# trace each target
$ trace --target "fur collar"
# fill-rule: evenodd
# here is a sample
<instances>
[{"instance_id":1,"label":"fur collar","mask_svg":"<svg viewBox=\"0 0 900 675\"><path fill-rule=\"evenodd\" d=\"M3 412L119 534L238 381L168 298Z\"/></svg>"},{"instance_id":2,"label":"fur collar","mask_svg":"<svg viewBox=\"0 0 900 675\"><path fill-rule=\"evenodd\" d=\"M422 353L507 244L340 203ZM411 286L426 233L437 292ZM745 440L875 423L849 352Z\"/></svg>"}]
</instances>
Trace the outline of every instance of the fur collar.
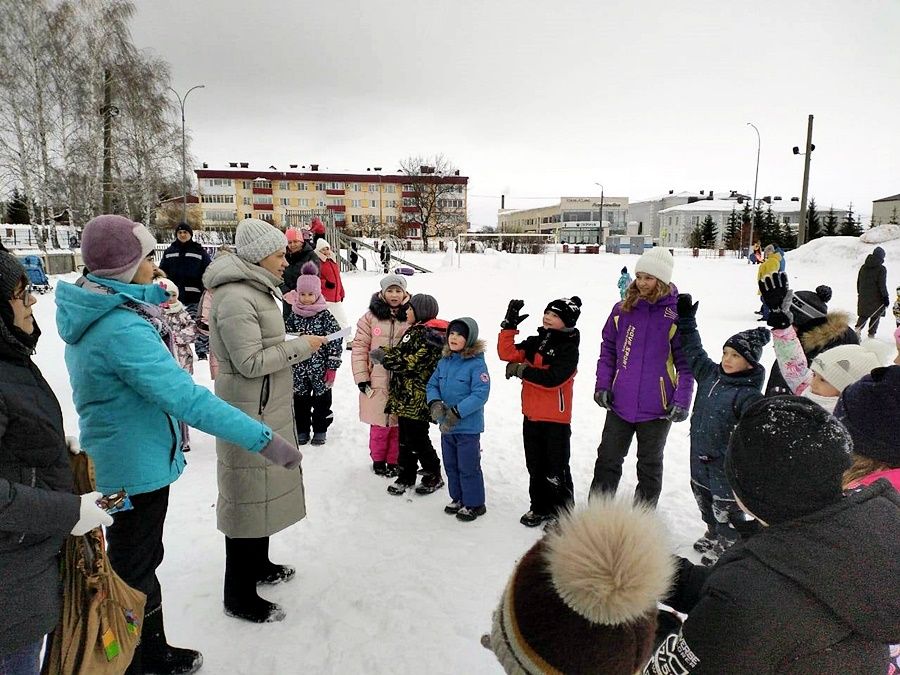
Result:
<instances>
[{"instance_id":1,"label":"fur collar","mask_svg":"<svg viewBox=\"0 0 900 675\"><path fill-rule=\"evenodd\" d=\"M833 311L828 313L825 323L821 324L802 333L799 337L804 351L808 353L815 350L820 350L830 344L837 342L844 343L847 332L850 328L848 313L840 311Z\"/></svg>"},{"instance_id":2,"label":"fur collar","mask_svg":"<svg viewBox=\"0 0 900 675\"><path fill-rule=\"evenodd\" d=\"M465 348L458 354L464 359L471 358L484 353L486 346L485 340L477 339L473 345ZM446 357L457 352L451 352L449 345L445 344L443 349L442 356Z\"/></svg>"},{"instance_id":3,"label":"fur collar","mask_svg":"<svg viewBox=\"0 0 900 675\"><path fill-rule=\"evenodd\" d=\"M402 322L407 322L410 297L408 293L404 296L403 303L394 311L385 301L379 292L375 292L372 296L369 307L369 311L380 321L385 321L393 319Z\"/></svg>"}]
</instances>

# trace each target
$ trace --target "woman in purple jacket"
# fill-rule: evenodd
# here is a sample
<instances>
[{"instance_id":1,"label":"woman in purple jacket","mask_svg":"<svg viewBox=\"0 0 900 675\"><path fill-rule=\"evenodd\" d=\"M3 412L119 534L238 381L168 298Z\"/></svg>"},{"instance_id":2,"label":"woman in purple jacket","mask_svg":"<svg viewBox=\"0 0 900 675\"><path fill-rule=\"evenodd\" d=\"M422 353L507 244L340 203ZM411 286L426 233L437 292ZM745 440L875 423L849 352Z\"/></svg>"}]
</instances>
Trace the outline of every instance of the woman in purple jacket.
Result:
<instances>
[{"instance_id":1,"label":"woman in purple jacket","mask_svg":"<svg viewBox=\"0 0 900 675\"><path fill-rule=\"evenodd\" d=\"M688 417L694 383L687 359L681 349L676 323L677 288L671 283L674 261L667 248L654 248L640 256L636 266L636 279L628 288L624 299L615 305L602 331L602 345L597 367L594 401L607 410L590 492L615 492L621 478L623 462L633 438L637 433L637 485L634 498L656 506L662 486L664 444L672 422L682 422Z\"/></svg>"}]
</instances>

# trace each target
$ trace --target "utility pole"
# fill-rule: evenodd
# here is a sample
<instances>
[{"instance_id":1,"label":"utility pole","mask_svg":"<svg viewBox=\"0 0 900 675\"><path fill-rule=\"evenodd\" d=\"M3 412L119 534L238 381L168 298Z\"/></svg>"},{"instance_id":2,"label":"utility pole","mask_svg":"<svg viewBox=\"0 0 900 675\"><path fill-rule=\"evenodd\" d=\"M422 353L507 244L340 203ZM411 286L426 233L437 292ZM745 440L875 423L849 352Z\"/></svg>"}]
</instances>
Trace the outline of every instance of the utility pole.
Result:
<instances>
[{"instance_id":1,"label":"utility pole","mask_svg":"<svg viewBox=\"0 0 900 675\"><path fill-rule=\"evenodd\" d=\"M806 145L803 181L801 199L800 222L798 233L798 246L802 245L806 243L808 234L807 217L807 202L809 179L811 157L811 153L815 146L812 143L813 116L811 113L808 117L808 125ZM793 153L798 154L796 146Z\"/></svg>"},{"instance_id":2,"label":"utility pole","mask_svg":"<svg viewBox=\"0 0 900 675\"><path fill-rule=\"evenodd\" d=\"M748 256L753 244L753 230L756 208L756 204L758 180L759 163L760 159L761 141L758 128L753 124L748 122L747 125L751 126L756 132L758 140L758 145L753 196L753 203L751 212L750 227L750 236L748 244Z\"/></svg>"},{"instance_id":3,"label":"utility pole","mask_svg":"<svg viewBox=\"0 0 900 675\"><path fill-rule=\"evenodd\" d=\"M104 72L104 102L101 112L103 116L103 153L102 186L102 211L105 215L112 211L112 178L111 174L112 158L111 153L112 133L111 120L114 115L111 103L112 73L108 67Z\"/></svg>"}]
</instances>

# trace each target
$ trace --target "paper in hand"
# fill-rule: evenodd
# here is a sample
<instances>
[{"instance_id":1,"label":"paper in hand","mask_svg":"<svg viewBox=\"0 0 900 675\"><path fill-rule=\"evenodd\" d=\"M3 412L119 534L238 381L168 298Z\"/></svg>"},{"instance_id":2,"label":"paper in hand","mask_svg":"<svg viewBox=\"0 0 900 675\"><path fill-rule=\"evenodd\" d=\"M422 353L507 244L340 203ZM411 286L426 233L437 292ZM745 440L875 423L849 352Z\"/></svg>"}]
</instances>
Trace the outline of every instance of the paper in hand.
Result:
<instances>
[{"instance_id":1,"label":"paper in hand","mask_svg":"<svg viewBox=\"0 0 900 675\"><path fill-rule=\"evenodd\" d=\"M327 342L333 341L349 337L352 329L348 326L334 333L324 336Z\"/></svg>"}]
</instances>

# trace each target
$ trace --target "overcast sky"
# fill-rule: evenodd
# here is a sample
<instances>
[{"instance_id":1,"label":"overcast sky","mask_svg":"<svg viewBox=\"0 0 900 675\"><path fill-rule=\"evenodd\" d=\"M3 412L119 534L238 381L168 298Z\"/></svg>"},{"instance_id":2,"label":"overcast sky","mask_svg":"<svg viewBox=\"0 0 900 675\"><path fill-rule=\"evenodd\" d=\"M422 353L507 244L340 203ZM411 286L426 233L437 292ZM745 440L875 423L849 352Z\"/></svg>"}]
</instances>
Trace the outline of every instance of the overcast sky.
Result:
<instances>
[{"instance_id":1,"label":"overcast sky","mask_svg":"<svg viewBox=\"0 0 900 675\"><path fill-rule=\"evenodd\" d=\"M598 195L601 182L607 195L639 199L671 190L753 191L757 138L748 121L758 126L762 141L758 195L800 196L804 158L791 155L792 145L804 146L808 114L815 115L810 193L824 209L830 204L871 213L871 200L900 192L900 74L896 30L900 22L900 3L893 0L758 0L740 3L720 0L452 0L290 1L260 0L138 0L133 32L136 45L156 52L170 63L176 90L205 84L188 98L187 115L194 156L212 167L243 160L258 168L315 163L334 170L357 170L379 165L391 171L408 155L443 153L469 178L470 218L474 226L495 225L500 193L507 194L507 207L525 208L550 202L562 195Z\"/></svg>"}]
</instances>

